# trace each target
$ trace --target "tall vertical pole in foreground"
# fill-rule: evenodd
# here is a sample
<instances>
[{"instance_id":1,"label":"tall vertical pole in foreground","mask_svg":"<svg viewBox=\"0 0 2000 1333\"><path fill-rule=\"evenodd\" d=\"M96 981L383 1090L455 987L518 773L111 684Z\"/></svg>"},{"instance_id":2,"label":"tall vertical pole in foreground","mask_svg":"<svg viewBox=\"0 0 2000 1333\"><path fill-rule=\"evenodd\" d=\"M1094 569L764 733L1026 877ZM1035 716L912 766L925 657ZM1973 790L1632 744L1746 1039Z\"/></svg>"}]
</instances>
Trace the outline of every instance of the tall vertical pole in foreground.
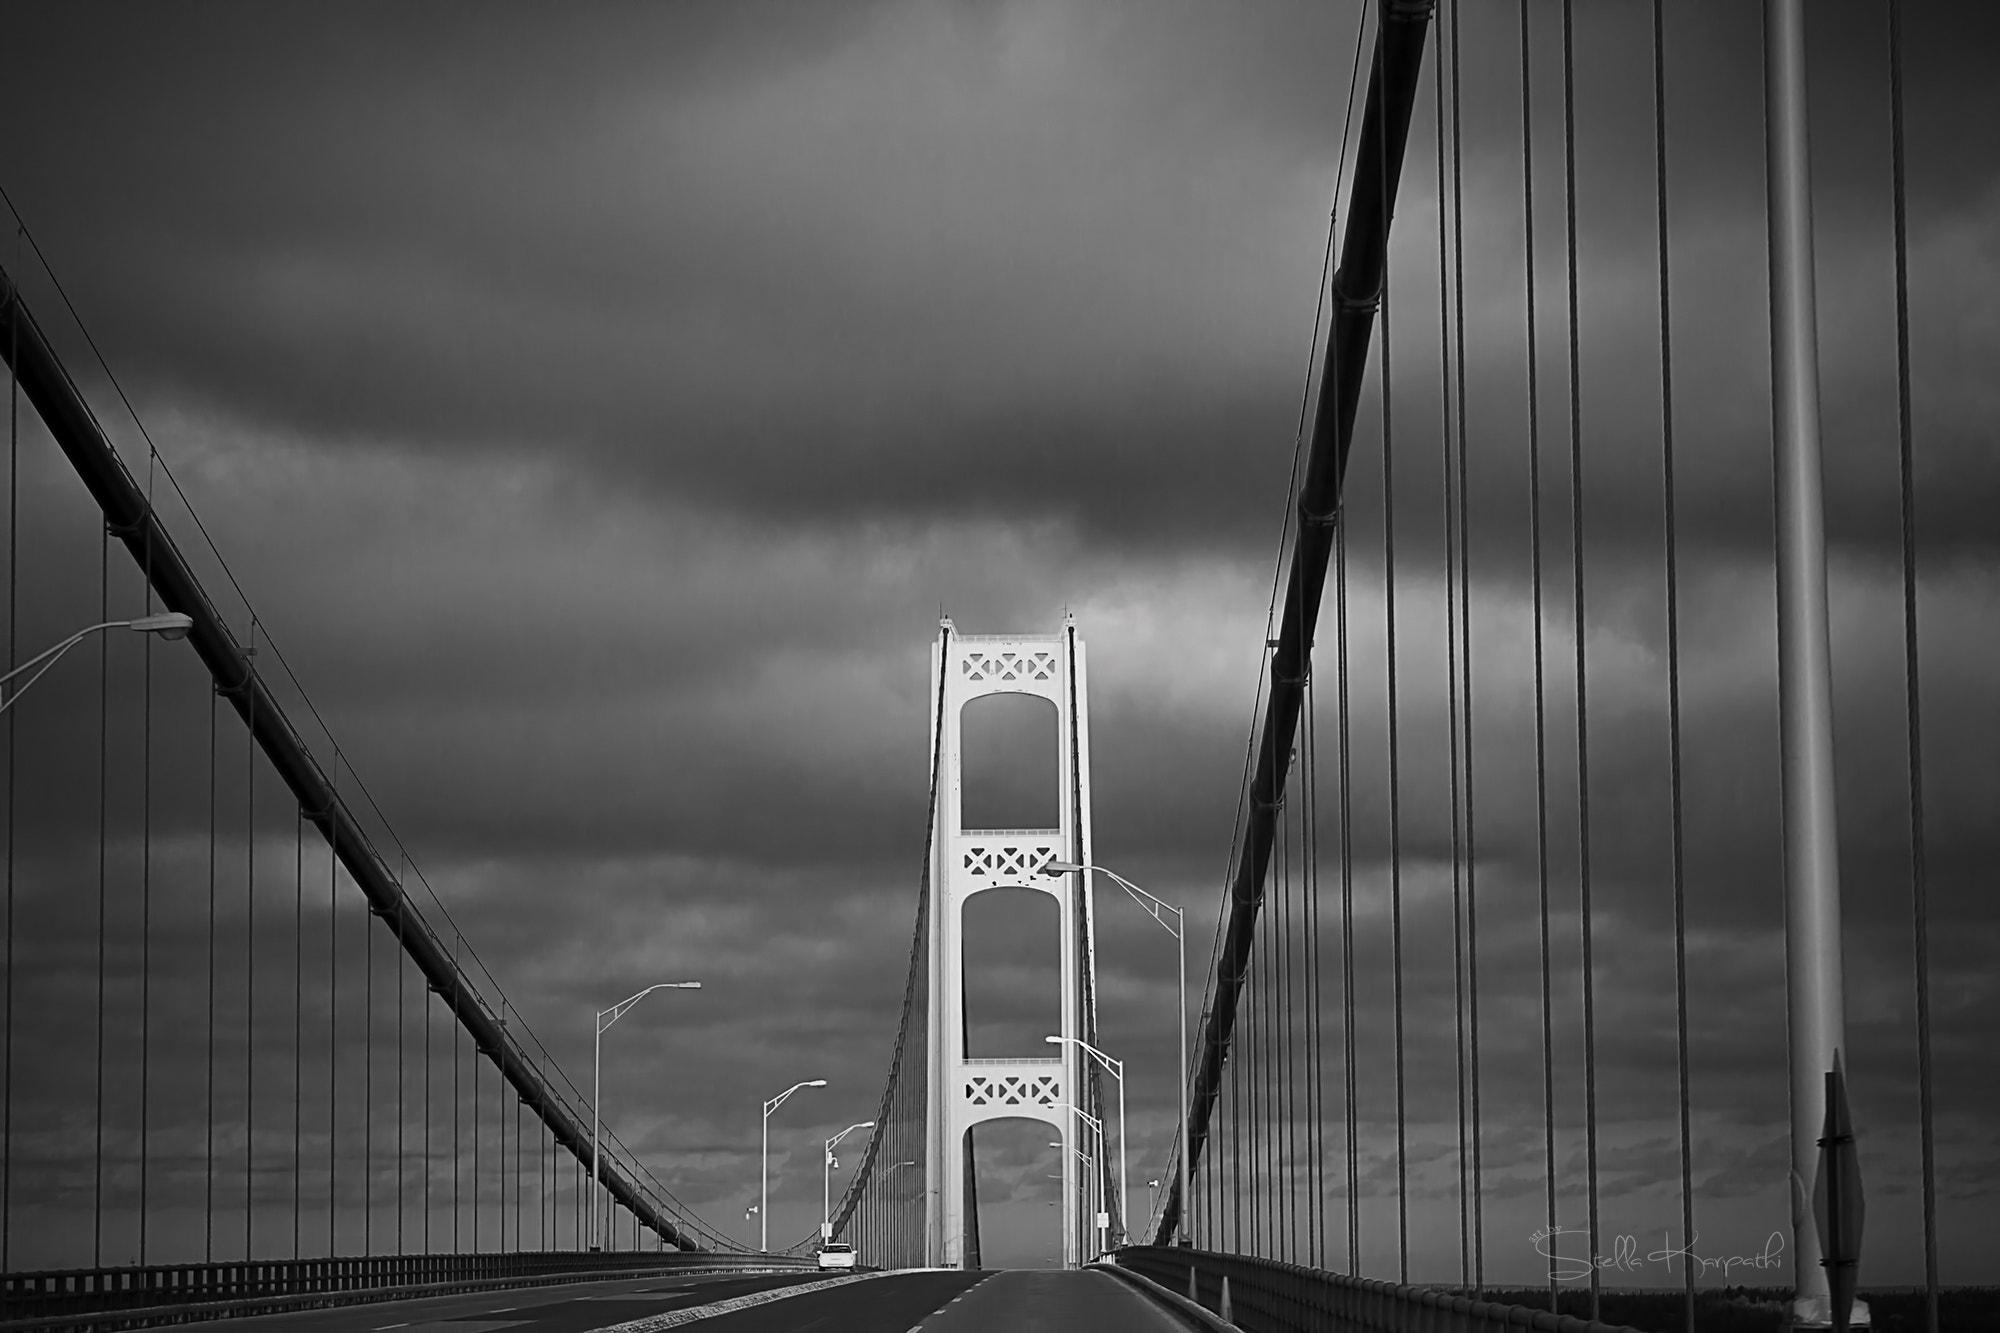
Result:
<instances>
[{"instance_id":1,"label":"tall vertical pole in foreground","mask_svg":"<svg viewBox=\"0 0 2000 1333\"><path fill-rule=\"evenodd\" d=\"M1815 293L1806 94L1803 0L1766 0L1765 75L1777 548L1777 591L1791 1122L1791 1191L1796 1279L1795 1319L1802 1327L1831 1324L1831 1300L1811 1203L1825 1109L1826 1076L1845 1040L1826 562L1823 520Z\"/></svg>"}]
</instances>

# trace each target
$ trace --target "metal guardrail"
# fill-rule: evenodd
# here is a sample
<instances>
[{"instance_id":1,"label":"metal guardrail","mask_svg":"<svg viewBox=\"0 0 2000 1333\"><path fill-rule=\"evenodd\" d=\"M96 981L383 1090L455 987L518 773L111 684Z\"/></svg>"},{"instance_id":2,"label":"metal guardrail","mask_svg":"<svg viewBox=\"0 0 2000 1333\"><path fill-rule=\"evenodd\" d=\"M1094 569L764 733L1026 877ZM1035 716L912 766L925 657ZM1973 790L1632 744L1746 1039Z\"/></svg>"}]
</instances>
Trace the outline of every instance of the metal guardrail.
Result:
<instances>
[{"instance_id":1,"label":"metal guardrail","mask_svg":"<svg viewBox=\"0 0 2000 1333\"><path fill-rule=\"evenodd\" d=\"M1188 1294L1200 1305L1248 1333L1409 1333L1490 1333L1510 1329L1531 1329L1554 1333L1639 1333L1631 1329L1525 1307L1471 1299L1448 1291L1351 1276L1259 1258L1172 1247L1139 1246L1120 1249L1112 1257L1118 1265L1176 1292Z\"/></svg>"},{"instance_id":2,"label":"metal guardrail","mask_svg":"<svg viewBox=\"0 0 2000 1333\"><path fill-rule=\"evenodd\" d=\"M662 1252L613 1253L558 1251L269 1260L14 1272L0 1275L0 1330L33 1328L134 1327L230 1315L504 1286L685 1272L812 1268L813 1261L760 1253Z\"/></svg>"}]
</instances>

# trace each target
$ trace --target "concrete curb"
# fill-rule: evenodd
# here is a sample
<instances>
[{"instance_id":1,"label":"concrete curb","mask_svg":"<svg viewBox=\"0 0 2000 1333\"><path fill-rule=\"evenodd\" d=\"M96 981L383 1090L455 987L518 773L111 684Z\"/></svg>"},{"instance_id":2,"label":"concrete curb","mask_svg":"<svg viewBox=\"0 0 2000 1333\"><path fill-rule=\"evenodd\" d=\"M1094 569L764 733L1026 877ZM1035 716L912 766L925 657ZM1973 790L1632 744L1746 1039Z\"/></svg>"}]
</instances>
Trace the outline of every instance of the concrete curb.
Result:
<instances>
[{"instance_id":1,"label":"concrete curb","mask_svg":"<svg viewBox=\"0 0 2000 1333\"><path fill-rule=\"evenodd\" d=\"M1242 1333L1237 1325L1225 1321L1197 1303L1140 1274L1123 1268L1112 1262L1090 1264L1089 1269L1106 1273L1126 1282L1148 1297L1167 1307L1205 1333Z\"/></svg>"}]
</instances>

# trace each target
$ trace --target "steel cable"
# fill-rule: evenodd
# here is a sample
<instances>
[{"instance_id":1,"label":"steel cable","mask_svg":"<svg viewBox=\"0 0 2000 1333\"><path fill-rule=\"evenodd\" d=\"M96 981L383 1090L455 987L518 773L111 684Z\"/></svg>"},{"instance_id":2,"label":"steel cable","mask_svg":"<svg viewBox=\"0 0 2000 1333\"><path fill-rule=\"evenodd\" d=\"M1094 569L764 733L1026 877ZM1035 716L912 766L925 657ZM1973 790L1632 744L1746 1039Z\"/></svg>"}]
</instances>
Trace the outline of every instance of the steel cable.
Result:
<instances>
[{"instance_id":1,"label":"steel cable","mask_svg":"<svg viewBox=\"0 0 2000 1333\"><path fill-rule=\"evenodd\" d=\"M294 918L295 954L294 977L295 981L293 1057L294 1071L293 1127L293 1259L301 1258L302 1210L302 1108L303 998L303 808L295 805L295 914Z\"/></svg>"},{"instance_id":2,"label":"steel cable","mask_svg":"<svg viewBox=\"0 0 2000 1333\"><path fill-rule=\"evenodd\" d=\"M1584 1064L1588 1231L1592 1254L1597 1252L1599 1220L1598 1135L1596 1085L1592 901L1590 877L1590 848L1585 593L1585 536L1581 430L1575 151L1576 147L1573 39L1573 0L1564 0L1562 34L1570 417L1573 587L1578 790L1579 887ZM1596 1321L1601 1315L1601 1268L1591 1266L1589 1318Z\"/></svg>"},{"instance_id":3,"label":"steel cable","mask_svg":"<svg viewBox=\"0 0 2000 1333\"><path fill-rule=\"evenodd\" d=\"M1554 1130L1554 1058L1551 977L1551 909L1548 854L1547 746L1540 466L1538 349L1534 226L1533 146L1528 3L1521 0L1520 11L1526 343L1526 364L1533 645L1535 684L1536 846L1539 916L1539 970L1542 1040L1545 1224L1550 1228L1557 1226L1557 1171ZM1552 1264L1548 1281L1549 1310L1558 1310L1558 1285Z\"/></svg>"},{"instance_id":4,"label":"steel cable","mask_svg":"<svg viewBox=\"0 0 2000 1333\"><path fill-rule=\"evenodd\" d=\"M153 634L142 635L141 746L141 803L140 1024L139 1166L137 1224L137 1259L142 1266L147 1262L149 1233L150 1098L151 869L152 865L152 756ZM144 613L151 616L153 608L152 562L152 524L146 525L145 554ZM153 454L149 446L147 505L151 510L153 487Z\"/></svg>"},{"instance_id":5,"label":"steel cable","mask_svg":"<svg viewBox=\"0 0 2000 1333\"><path fill-rule=\"evenodd\" d=\"M1398 663L1396 618L1392 344L1391 311L1391 264L1387 255L1389 214L1386 122L1378 122L1380 139L1381 219L1385 251L1379 295L1382 466L1387 755L1392 988L1396 1141L1398 1281L1408 1282L1408 1229L1405 1010L1402 917ZM1382 53L1378 45L1376 78L1381 78Z\"/></svg>"},{"instance_id":6,"label":"steel cable","mask_svg":"<svg viewBox=\"0 0 2000 1333\"><path fill-rule=\"evenodd\" d=\"M254 1257L255 1141L254 1135L255 965L255 691L250 691L246 724L245 807L245 1016L244 1082L245 1086L244 1183L244 1256L246 1263ZM247 650L253 672L259 624L254 615L250 621Z\"/></svg>"},{"instance_id":7,"label":"steel cable","mask_svg":"<svg viewBox=\"0 0 2000 1333\"><path fill-rule=\"evenodd\" d=\"M394 927L398 948L396 973L396 1003L397 1025L396 1052L397 1075L396 1084L397 1127L396 1134L396 1243L398 1256L405 1253L405 1232L407 1205L405 1182L405 1140L407 1116L405 1094L407 1064L405 1046L407 1025L405 995L407 967L403 960L402 943L404 901L401 893L405 870L399 875Z\"/></svg>"},{"instance_id":8,"label":"steel cable","mask_svg":"<svg viewBox=\"0 0 2000 1333\"><path fill-rule=\"evenodd\" d=\"M0 1042L0 1080L4 1080L4 1109L0 1111L0 1271L11 1271L11 1226L14 984L15 978L15 873L16 733L11 711L6 719L5 888L5 949L4 1042ZM18 373L19 301L8 301L10 387L9 396L7 665L10 675L17 664L19 484ZM15 271L19 273L22 230L17 223Z\"/></svg>"},{"instance_id":9,"label":"steel cable","mask_svg":"<svg viewBox=\"0 0 2000 1333\"><path fill-rule=\"evenodd\" d=\"M1476 770L1474 754L1475 685L1473 673L1474 648L1471 620L1467 398L1464 296L1465 292L1459 26L1457 0L1451 2L1452 217L1454 269L1454 327L1456 372L1459 631L1464 765L1466 984L1470 1095L1472 1276L1476 1294L1483 1291L1483 1152L1479 1006L1477 908Z\"/></svg>"},{"instance_id":10,"label":"steel cable","mask_svg":"<svg viewBox=\"0 0 2000 1333\"><path fill-rule=\"evenodd\" d=\"M1359 1276L1358 1144L1353 933L1353 887L1348 592L1344 502L1336 515L1335 541L1336 585L1336 636L1338 667L1338 777L1340 797L1340 830L1344 1076L1346 1109L1346 1186L1348 1274Z\"/></svg>"},{"instance_id":11,"label":"steel cable","mask_svg":"<svg viewBox=\"0 0 2000 1333\"><path fill-rule=\"evenodd\" d=\"M1939 1306L1933 1074L1929 966L1929 934L1924 814L1918 606L1918 582L1909 335L1907 204L1902 45L1901 0L1889 0L1888 11L1898 399L1900 522L1911 871L1911 901L1925 1276L1925 1322L1928 1333L1938 1333Z\"/></svg>"},{"instance_id":12,"label":"steel cable","mask_svg":"<svg viewBox=\"0 0 2000 1333\"><path fill-rule=\"evenodd\" d=\"M373 1023L374 1001L373 978L373 917L365 915L362 920L364 944L363 1016L364 1020L363 1109L362 1120L364 1168L363 1175L363 1255L372 1255L372 1192L373 1090Z\"/></svg>"},{"instance_id":13,"label":"steel cable","mask_svg":"<svg viewBox=\"0 0 2000 1333\"><path fill-rule=\"evenodd\" d=\"M16 746L14 721L10 712L6 719L5 890L5 948L4 1043L0 1043L0 1080L4 1080L4 1110L0 1110L0 1271L11 1271L11 1223L13 1072L14 961ZM19 482L18 379L17 375L19 300L8 301L10 387L9 398L7 663L10 675L17 664ZM22 229L17 223L15 271L19 272Z\"/></svg>"},{"instance_id":14,"label":"steel cable","mask_svg":"<svg viewBox=\"0 0 2000 1333\"><path fill-rule=\"evenodd\" d=\"M103 1171L106 1022L108 789L109 660L108 641L100 636L98 784L98 875L97 892L96 1063L93 1122L94 1126L93 1205L93 1267L103 1266ZM109 577L108 572L109 526L100 529L100 622L109 622Z\"/></svg>"},{"instance_id":15,"label":"steel cable","mask_svg":"<svg viewBox=\"0 0 2000 1333\"><path fill-rule=\"evenodd\" d=\"M1452 520L1456 503L1452 451L1449 235L1443 215L1447 196L1444 26L1440 26L1438 58L1433 67L1434 79L1438 221L1440 386L1445 572L1446 684L1449 804L1452 872L1454 1083L1458 1136L1459 1262L1461 1286L1470 1282L1470 1260L1465 1015L1464 1011L1463 852L1461 841L1460 788L1456 531Z\"/></svg>"},{"instance_id":16,"label":"steel cable","mask_svg":"<svg viewBox=\"0 0 2000 1333\"><path fill-rule=\"evenodd\" d=\"M204 1171L204 1262L213 1262L214 1188L216 985L217 712L216 694L213 688L209 689L208 747L208 825L207 884L206 1027L205 1055L206 1075Z\"/></svg>"},{"instance_id":17,"label":"steel cable","mask_svg":"<svg viewBox=\"0 0 2000 1333\"><path fill-rule=\"evenodd\" d=\"M1665 605L1668 670L1668 713L1671 835L1670 854L1674 927L1679 1179L1684 1247L1692 1247L1694 1235L1689 1058L1682 744L1675 477L1666 140L1666 106L1663 9L1660 0L1652 0L1653 94L1661 375L1661 432ZM1695 1264L1682 1263L1684 1333L1695 1333Z\"/></svg>"},{"instance_id":18,"label":"steel cable","mask_svg":"<svg viewBox=\"0 0 2000 1333\"><path fill-rule=\"evenodd\" d=\"M1324 1192L1324 1068L1320 930L1318 892L1318 791L1316 761L1316 700L1311 659L1309 655L1303 727L1303 794L1305 893L1307 960L1307 1011L1310 1055L1307 1076L1307 1116L1311 1190L1306 1249L1308 1264L1324 1268L1325 1197Z\"/></svg>"},{"instance_id":19,"label":"steel cable","mask_svg":"<svg viewBox=\"0 0 2000 1333\"><path fill-rule=\"evenodd\" d=\"M339 1062L338 1051L338 879L339 859L337 853L339 809L337 800L329 802L334 831L327 841L329 854L328 901L328 1006L327 1025L329 1060L327 1105L328 1221L327 1253L330 1257L338 1253L337 1232L338 1189L337 1182L337 1109ZM342 758L336 747L330 779L336 790Z\"/></svg>"}]
</instances>

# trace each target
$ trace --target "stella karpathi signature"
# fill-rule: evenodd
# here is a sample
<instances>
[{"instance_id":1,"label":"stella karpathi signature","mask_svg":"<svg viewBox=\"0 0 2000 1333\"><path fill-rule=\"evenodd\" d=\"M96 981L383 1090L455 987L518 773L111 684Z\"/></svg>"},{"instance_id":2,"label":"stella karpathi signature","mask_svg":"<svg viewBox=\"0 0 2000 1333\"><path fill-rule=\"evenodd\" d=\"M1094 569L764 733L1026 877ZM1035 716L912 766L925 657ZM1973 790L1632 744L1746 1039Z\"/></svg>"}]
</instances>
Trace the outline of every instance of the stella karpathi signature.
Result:
<instances>
[{"instance_id":1,"label":"stella karpathi signature","mask_svg":"<svg viewBox=\"0 0 2000 1333\"><path fill-rule=\"evenodd\" d=\"M1697 1276L1719 1273L1727 1280L1738 1269L1766 1270L1780 1266L1785 1240L1780 1232L1771 1233L1763 1250L1756 1254L1713 1257L1699 1255L1694 1248L1700 1239L1698 1231L1685 1246L1675 1247L1663 1232L1663 1247L1641 1256L1636 1238L1625 1234L1615 1237L1610 1254L1562 1255L1560 1236L1588 1237L1586 1231L1555 1226L1531 1232L1530 1238L1538 1254L1551 1261L1550 1278L1556 1281L1578 1281L1588 1279L1594 1271L1638 1272L1645 1263L1665 1263L1671 1268L1677 1259L1696 1267Z\"/></svg>"}]
</instances>

